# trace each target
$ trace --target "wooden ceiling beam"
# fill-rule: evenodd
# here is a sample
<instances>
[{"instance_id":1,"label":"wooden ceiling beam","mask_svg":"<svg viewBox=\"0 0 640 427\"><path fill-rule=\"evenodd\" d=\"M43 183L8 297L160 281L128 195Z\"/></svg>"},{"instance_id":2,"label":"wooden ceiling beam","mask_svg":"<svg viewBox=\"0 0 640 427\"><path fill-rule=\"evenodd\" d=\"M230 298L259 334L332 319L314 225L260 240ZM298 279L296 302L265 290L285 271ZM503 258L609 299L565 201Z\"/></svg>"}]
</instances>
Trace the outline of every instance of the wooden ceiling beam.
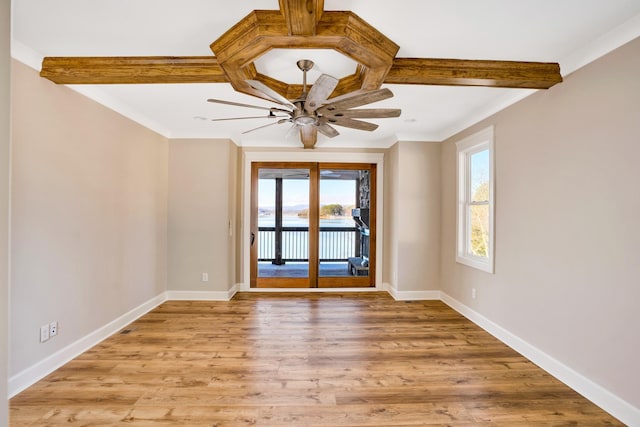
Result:
<instances>
[{"instance_id":1,"label":"wooden ceiling beam","mask_svg":"<svg viewBox=\"0 0 640 427\"><path fill-rule=\"evenodd\" d=\"M40 76L59 84L138 84L161 83L228 83L228 79L214 56L195 57L44 57Z\"/></svg>"},{"instance_id":2,"label":"wooden ceiling beam","mask_svg":"<svg viewBox=\"0 0 640 427\"><path fill-rule=\"evenodd\" d=\"M316 27L324 10L324 0L279 0L279 4L280 10L285 17L288 27L289 35L306 36L312 36L316 35Z\"/></svg>"},{"instance_id":3,"label":"wooden ceiling beam","mask_svg":"<svg viewBox=\"0 0 640 427\"><path fill-rule=\"evenodd\" d=\"M46 57L43 62L41 76L60 84L136 84L159 83L228 83L229 81L215 57ZM559 64L552 63L444 59L394 58L392 67L384 80L384 84L399 84L473 86L546 89L562 81Z\"/></svg>"},{"instance_id":4,"label":"wooden ceiling beam","mask_svg":"<svg viewBox=\"0 0 640 427\"><path fill-rule=\"evenodd\" d=\"M388 84L446 85L455 86L480 86L514 88L547 89L562 81L559 64L554 63L504 61L445 59L400 58L395 58L392 66L384 81Z\"/></svg>"}]
</instances>

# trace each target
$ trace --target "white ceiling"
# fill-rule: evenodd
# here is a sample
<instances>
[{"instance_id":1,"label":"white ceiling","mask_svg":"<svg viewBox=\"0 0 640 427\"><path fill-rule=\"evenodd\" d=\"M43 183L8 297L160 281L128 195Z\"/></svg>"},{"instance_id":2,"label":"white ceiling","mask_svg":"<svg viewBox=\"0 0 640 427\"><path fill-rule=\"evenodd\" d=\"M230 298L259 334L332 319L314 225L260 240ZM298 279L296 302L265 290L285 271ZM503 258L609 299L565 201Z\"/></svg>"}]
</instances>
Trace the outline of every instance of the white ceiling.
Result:
<instances>
[{"instance_id":1,"label":"white ceiling","mask_svg":"<svg viewBox=\"0 0 640 427\"><path fill-rule=\"evenodd\" d=\"M559 62L564 76L611 50L640 35L640 0L404 0L395 3L387 0L325 0L325 10L351 10L400 46L397 57L484 59ZM38 70L43 56L194 56L213 55L208 45L254 9L278 9L278 0L227 1L221 0L14 0L13 5L13 33L12 56ZM278 125L243 135L243 131L268 123L265 119L212 122L206 119L255 115L256 110L206 103L208 97L258 105L271 106L266 101L237 93L226 83L210 84L84 85L73 88L168 138L232 138L236 143L247 146L300 146L296 135L285 139L289 124ZM394 92L394 98L370 105L402 109L402 117L376 120L380 127L372 133L337 127L342 135L330 140L320 134L317 147L383 147L400 140L440 141L528 95L532 90L465 87L385 85ZM256 62L261 72L289 83L301 83L302 76L295 64L296 59L312 59L317 63L309 78L310 83L321 73L348 74L352 66L349 59L334 51L281 51L271 52Z\"/></svg>"}]
</instances>

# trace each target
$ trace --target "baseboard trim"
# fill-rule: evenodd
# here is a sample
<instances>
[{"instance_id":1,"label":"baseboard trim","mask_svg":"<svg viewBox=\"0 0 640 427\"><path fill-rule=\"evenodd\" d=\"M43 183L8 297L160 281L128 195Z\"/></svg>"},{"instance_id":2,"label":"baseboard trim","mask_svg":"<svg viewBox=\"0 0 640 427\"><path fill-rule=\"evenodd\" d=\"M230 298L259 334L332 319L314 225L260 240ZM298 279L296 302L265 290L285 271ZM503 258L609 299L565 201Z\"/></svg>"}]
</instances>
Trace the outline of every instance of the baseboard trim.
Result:
<instances>
[{"instance_id":1,"label":"baseboard trim","mask_svg":"<svg viewBox=\"0 0 640 427\"><path fill-rule=\"evenodd\" d=\"M151 299L69 345L11 377L8 382L8 396L11 398L84 352L91 348L167 300L165 292Z\"/></svg>"},{"instance_id":2,"label":"baseboard trim","mask_svg":"<svg viewBox=\"0 0 640 427\"><path fill-rule=\"evenodd\" d=\"M172 290L166 291L167 300L182 300L205 301L229 301L234 296L237 291L237 287L235 285L227 291L180 291Z\"/></svg>"},{"instance_id":3,"label":"baseboard trim","mask_svg":"<svg viewBox=\"0 0 640 427\"><path fill-rule=\"evenodd\" d=\"M384 288L394 299L398 301L427 300L441 300L441 292L436 290L418 291L400 291L388 283L384 283Z\"/></svg>"},{"instance_id":4,"label":"baseboard trim","mask_svg":"<svg viewBox=\"0 0 640 427\"><path fill-rule=\"evenodd\" d=\"M547 372L625 424L631 426L640 426L640 410L629 403L560 362L536 347L523 340L509 331L498 325L462 303L441 291L441 300L453 309L507 345L515 350Z\"/></svg>"}]
</instances>

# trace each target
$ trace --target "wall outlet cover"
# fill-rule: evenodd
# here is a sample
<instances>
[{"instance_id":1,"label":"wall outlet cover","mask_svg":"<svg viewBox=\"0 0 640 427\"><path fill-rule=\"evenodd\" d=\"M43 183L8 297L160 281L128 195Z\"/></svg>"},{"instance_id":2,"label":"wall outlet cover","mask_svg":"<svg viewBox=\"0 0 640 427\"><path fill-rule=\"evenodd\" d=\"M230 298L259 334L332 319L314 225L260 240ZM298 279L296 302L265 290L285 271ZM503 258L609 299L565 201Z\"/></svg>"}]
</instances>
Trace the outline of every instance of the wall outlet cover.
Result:
<instances>
[{"instance_id":1,"label":"wall outlet cover","mask_svg":"<svg viewBox=\"0 0 640 427\"><path fill-rule=\"evenodd\" d=\"M49 326L48 324L46 325L41 326L40 331L40 342L42 343L48 340L50 336L49 333Z\"/></svg>"},{"instance_id":2,"label":"wall outlet cover","mask_svg":"<svg viewBox=\"0 0 640 427\"><path fill-rule=\"evenodd\" d=\"M49 323L49 336L52 337L56 336L58 332L58 322L56 321Z\"/></svg>"}]
</instances>

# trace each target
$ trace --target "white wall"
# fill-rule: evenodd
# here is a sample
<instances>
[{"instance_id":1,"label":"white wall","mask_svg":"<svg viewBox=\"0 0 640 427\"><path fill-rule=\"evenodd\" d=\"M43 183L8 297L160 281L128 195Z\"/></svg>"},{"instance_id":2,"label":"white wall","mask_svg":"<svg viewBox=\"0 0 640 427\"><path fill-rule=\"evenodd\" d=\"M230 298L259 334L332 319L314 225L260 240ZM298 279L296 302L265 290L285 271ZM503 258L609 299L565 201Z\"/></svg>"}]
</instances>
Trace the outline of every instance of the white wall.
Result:
<instances>
[{"instance_id":1,"label":"white wall","mask_svg":"<svg viewBox=\"0 0 640 427\"><path fill-rule=\"evenodd\" d=\"M567 77L565 82L547 91L541 91L445 142L442 148L442 231L442 287L447 294L634 406L640 409L640 370L636 367L640 350L640 225L640 42L639 38ZM496 184L496 212L495 275L489 274L455 263L456 162L454 142L491 124L495 124ZM477 300L471 299L471 288L477 288Z\"/></svg>"},{"instance_id":2,"label":"white wall","mask_svg":"<svg viewBox=\"0 0 640 427\"><path fill-rule=\"evenodd\" d=\"M166 287L167 144L166 139L69 89L39 77L37 72L13 60L12 89L12 255L10 374L15 375L163 292ZM55 320L59 321L59 335L45 343L38 343L39 326Z\"/></svg>"},{"instance_id":3,"label":"white wall","mask_svg":"<svg viewBox=\"0 0 640 427\"><path fill-rule=\"evenodd\" d=\"M8 425L7 387L8 379L8 310L9 288L8 255L9 239L8 235L9 197L10 113L10 0L1 0L0 5L0 136L0 425Z\"/></svg>"},{"instance_id":4,"label":"white wall","mask_svg":"<svg viewBox=\"0 0 640 427\"><path fill-rule=\"evenodd\" d=\"M389 268L388 279L395 290L401 292L407 292L439 290L440 280L440 208L441 174L440 165L441 157L440 144L436 143L401 141L394 145L388 152L390 174L387 189L389 195L386 199L390 216L388 223L389 228Z\"/></svg>"},{"instance_id":5,"label":"white wall","mask_svg":"<svg viewBox=\"0 0 640 427\"><path fill-rule=\"evenodd\" d=\"M169 151L169 197L168 238L169 242L168 289L174 291L204 291L225 292L231 289L236 282L236 262L235 233L229 234L229 221L234 229L236 225L236 183L230 181L236 177L237 157L238 150L231 140L171 140ZM202 273L208 273L209 282L202 282Z\"/></svg>"}]
</instances>

